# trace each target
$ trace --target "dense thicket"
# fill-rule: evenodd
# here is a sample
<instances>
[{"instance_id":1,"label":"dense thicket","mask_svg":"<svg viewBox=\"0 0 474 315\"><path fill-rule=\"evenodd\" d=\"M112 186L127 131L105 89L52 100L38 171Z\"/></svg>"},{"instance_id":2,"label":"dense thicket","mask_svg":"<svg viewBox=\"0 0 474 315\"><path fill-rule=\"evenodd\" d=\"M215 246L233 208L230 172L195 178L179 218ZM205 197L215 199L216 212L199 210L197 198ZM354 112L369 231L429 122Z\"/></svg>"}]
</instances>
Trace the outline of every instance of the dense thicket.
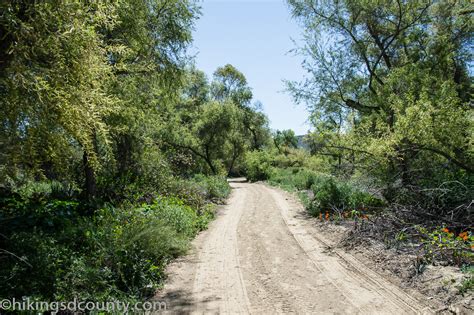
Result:
<instances>
[{"instance_id":1,"label":"dense thicket","mask_svg":"<svg viewBox=\"0 0 474 315\"><path fill-rule=\"evenodd\" d=\"M241 166L245 151L262 148L269 141L268 120L261 110L259 102L251 104L252 94L244 75L231 65L226 65L215 70L212 82L209 83L204 73L194 69L189 69L187 82L183 88L182 98L179 103L179 108L172 118L174 123L168 125L169 129L163 133L163 139L173 149L172 153L177 158L176 152L188 153L197 162L196 166L198 171L216 174L222 173L232 175L241 175L243 170Z\"/></svg>"},{"instance_id":2,"label":"dense thicket","mask_svg":"<svg viewBox=\"0 0 474 315\"><path fill-rule=\"evenodd\" d=\"M217 70L210 84L203 73L195 69L186 52L199 8L193 0L124 0L111 2L11 1L0 4L0 212L0 296L7 298L33 297L38 299L71 300L75 298L97 300L143 298L152 293L164 278L164 268L169 260L184 252L190 239L212 219L212 203L220 202L230 191L224 175L239 171L242 157L246 150L259 147L268 140L267 119L252 103L252 94L243 74L229 64Z\"/></svg>"},{"instance_id":3,"label":"dense thicket","mask_svg":"<svg viewBox=\"0 0 474 315\"><path fill-rule=\"evenodd\" d=\"M294 16L304 28L304 45L296 50L305 56L304 68L309 72L303 83L289 82L288 87L297 101L306 103L312 114L311 119L315 129L308 140L312 153L326 157L333 166L333 172L346 177L361 174L381 189L385 198L391 202L402 204L426 219L426 215L440 216L457 224L467 226L472 223L473 159L472 78L471 74L473 21L472 8L468 2L460 1L312 1L288 0L289 5Z\"/></svg>"}]
</instances>

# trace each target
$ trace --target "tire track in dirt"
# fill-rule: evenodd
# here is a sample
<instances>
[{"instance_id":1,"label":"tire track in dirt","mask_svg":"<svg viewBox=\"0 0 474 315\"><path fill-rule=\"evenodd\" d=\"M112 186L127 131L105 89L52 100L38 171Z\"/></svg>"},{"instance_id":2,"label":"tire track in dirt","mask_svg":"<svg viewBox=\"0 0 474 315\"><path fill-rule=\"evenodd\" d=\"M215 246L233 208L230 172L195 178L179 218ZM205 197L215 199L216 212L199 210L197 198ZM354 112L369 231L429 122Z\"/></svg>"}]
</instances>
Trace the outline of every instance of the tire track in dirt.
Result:
<instances>
[{"instance_id":1,"label":"tire track in dirt","mask_svg":"<svg viewBox=\"0 0 474 315\"><path fill-rule=\"evenodd\" d=\"M426 312L428 308L422 305L415 299L396 286L391 283L375 272L366 267L351 255L339 249L332 249L330 256L327 249L333 247L314 229L309 233L300 221L304 219L303 206L287 201L293 197L273 188L265 187L279 204L284 221L298 243L312 261L334 285L341 289L342 294L348 298L352 304L358 308L362 313L379 314L390 314L394 312L406 314L416 314Z\"/></svg>"},{"instance_id":2,"label":"tire track in dirt","mask_svg":"<svg viewBox=\"0 0 474 315\"><path fill-rule=\"evenodd\" d=\"M210 313L233 314L317 313L322 314L413 314L422 312L423 307L413 298L374 272L368 269L353 257L339 250L327 251L328 245L312 226L305 224L302 207L289 194L262 184L252 184L241 182L232 182L233 191L226 206L222 207L216 220L193 242L194 248L190 254L170 265L168 283L155 299L167 302L169 314L206 314Z\"/></svg>"}]
</instances>

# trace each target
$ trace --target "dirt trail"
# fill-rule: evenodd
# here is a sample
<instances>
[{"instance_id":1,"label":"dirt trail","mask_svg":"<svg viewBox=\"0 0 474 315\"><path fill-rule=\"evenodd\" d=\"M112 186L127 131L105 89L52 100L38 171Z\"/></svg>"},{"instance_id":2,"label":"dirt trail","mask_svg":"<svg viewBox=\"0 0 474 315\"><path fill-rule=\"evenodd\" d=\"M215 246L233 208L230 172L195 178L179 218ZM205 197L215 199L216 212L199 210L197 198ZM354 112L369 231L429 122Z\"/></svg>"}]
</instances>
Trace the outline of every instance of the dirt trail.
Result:
<instances>
[{"instance_id":1,"label":"dirt trail","mask_svg":"<svg viewBox=\"0 0 474 315\"><path fill-rule=\"evenodd\" d=\"M282 191L259 184L232 182L233 191L230 198L208 230L200 234L194 242L194 248L190 254L172 264L169 269L170 277L163 291L156 298L166 302L170 313L271 314L278 313L363 314L409 314L424 313L425 307L406 293L363 265L349 254L336 250L332 250L316 230L305 221L303 208L294 199Z\"/></svg>"}]
</instances>

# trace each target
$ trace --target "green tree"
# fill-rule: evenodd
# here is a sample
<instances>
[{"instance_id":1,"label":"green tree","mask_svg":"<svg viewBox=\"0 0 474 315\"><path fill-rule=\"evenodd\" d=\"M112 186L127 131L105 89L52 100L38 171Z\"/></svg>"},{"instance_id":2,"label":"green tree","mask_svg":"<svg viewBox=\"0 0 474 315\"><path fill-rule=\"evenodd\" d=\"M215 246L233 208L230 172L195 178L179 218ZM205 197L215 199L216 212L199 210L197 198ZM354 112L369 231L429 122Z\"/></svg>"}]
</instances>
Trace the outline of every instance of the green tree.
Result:
<instances>
[{"instance_id":1,"label":"green tree","mask_svg":"<svg viewBox=\"0 0 474 315\"><path fill-rule=\"evenodd\" d=\"M232 154L228 163L228 172L231 173L236 160L240 158L247 149L258 149L268 142L269 137L268 126L268 121L265 115L261 111L262 104L258 102L251 106L252 94L250 87L248 87L246 77L232 65L228 64L217 69L214 73L214 79L211 85L211 94L213 98L219 101L229 101L238 106L241 112L241 123L238 130L235 131L230 142L232 145Z\"/></svg>"},{"instance_id":2,"label":"green tree","mask_svg":"<svg viewBox=\"0 0 474 315\"><path fill-rule=\"evenodd\" d=\"M108 45L95 29L112 29L116 23L116 4L91 4L87 6L80 3L34 2L19 2L2 2L0 22L2 34L0 88L2 110L1 114L0 141L3 153L1 163L4 167L2 177L18 178L18 171L26 178L30 175L60 179L69 177L71 157L83 150L85 189L89 194L94 194L95 180L93 174L100 166L102 158L108 150L108 136L110 129L103 119L111 112L116 110L117 99L106 92L112 73L107 57Z\"/></svg>"},{"instance_id":3,"label":"green tree","mask_svg":"<svg viewBox=\"0 0 474 315\"><path fill-rule=\"evenodd\" d=\"M268 140L268 121L266 117L261 111L261 104L250 105L251 97L250 89L247 85L245 76L231 65L216 69L213 80L210 84L205 74L193 68L188 69L182 91L182 95L173 117L168 122L168 128L162 133L166 142L174 149L190 151L197 160L203 161L207 169L214 174L220 173L233 174L237 164L241 164L244 153L248 150L262 147Z\"/></svg>"},{"instance_id":4,"label":"green tree","mask_svg":"<svg viewBox=\"0 0 474 315\"><path fill-rule=\"evenodd\" d=\"M119 24L111 30L103 33L114 49L108 53L115 80L111 81L109 92L119 99L119 109L107 117L107 123L112 127L111 137L115 161L107 170L106 177L115 182L117 177L123 177L122 183L133 182L147 176L145 167L150 153L157 157L152 151L158 152L162 149L157 146L157 135L166 123L168 118L179 100L179 89L185 80L185 68L188 62L186 48L192 42L191 30L199 11L194 1L182 0L124 2L119 8L118 13ZM158 163L165 163L165 161L154 161Z\"/></svg>"},{"instance_id":5,"label":"green tree","mask_svg":"<svg viewBox=\"0 0 474 315\"><path fill-rule=\"evenodd\" d=\"M472 61L471 48L473 24L470 14L469 4L463 2L435 1L342 1L332 2L288 0L293 14L305 29L305 45L298 51L307 57L304 66L310 75L302 83L289 82L288 87L297 101L309 103L317 126L337 126L337 130L324 128L338 134L329 141L318 141L322 145L339 150L341 155L355 155L371 164L370 169L375 169L393 182L400 178L404 185L412 185L430 177L441 169L446 169L443 165L447 161L451 170L460 169L472 174L472 108L469 104L469 96L472 92L467 64ZM435 161L436 168L429 160Z\"/></svg>"},{"instance_id":6,"label":"green tree","mask_svg":"<svg viewBox=\"0 0 474 315\"><path fill-rule=\"evenodd\" d=\"M249 105L253 96L251 90L248 86L245 76L233 66L228 64L217 69L214 73L214 79L211 86L211 93L213 98L218 101L223 101L229 99L236 104L243 107Z\"/></svg>"},{"instance_id":7,"label":"green tree","mask_svg":"<svg viewBox=\"0 0 474 315\"><path fill-rule=\"evenodd\" d=\"M187 62L186 48L191 40L191 29L199 11L193 0L144 0L109 3L87 3L37 2L19 1L1 4L0 26L3 38L0 50L0 91L2 108L0 134L2 177L15 179L33 177L83 182L85 196L92 198L96 193L96 179L99 174L114 177L118 174L139 175L142 156L166 118L165 113L176 104L178 87L183 83L183 69ZM74 171L81 168L82 175Z\"/></svg>"},{"instance_id":8,"label":"green tree","mask_svg":"<svg viewBox=\"0 0 474 315\"><path fill-rule=\"evenodd\" d=\"M273 137L273 141L275 146L279 152L280 153L288 153L288 148L295 148L295 150L298 146L298 139L295 134L293 130L289 129L287 130L281 130L283 131L278 130L274 133Z\"/></svg>"},{"instance_id":9,"label":"green tree","mask_svg":"<svg viewBox=\"0 0 474 315\"><path fill-rule=\"evenodd\" d=\"M169 126L175 130L166 130L166 141L175 147L185 149L190 151L197 157L203 160L212 174L218 174L223 171L222 169L224 161L232 154L230 147L230 141L235 134L235 130L240 122L238 109L233 103L220 103L212 101L201 106L192 116L192 122L186 125L180 124L180 127Z\"/></svg>"}]
</instances>

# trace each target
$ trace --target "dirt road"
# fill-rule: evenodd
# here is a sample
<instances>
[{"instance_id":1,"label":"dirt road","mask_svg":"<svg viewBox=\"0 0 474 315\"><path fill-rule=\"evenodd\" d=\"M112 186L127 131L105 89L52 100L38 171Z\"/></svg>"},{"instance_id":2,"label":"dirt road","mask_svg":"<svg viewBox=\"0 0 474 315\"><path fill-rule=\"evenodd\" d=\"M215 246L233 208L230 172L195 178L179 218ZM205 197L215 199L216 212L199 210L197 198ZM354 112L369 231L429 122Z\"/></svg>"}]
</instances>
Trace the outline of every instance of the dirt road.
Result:
<instances>
[{"instance_id":1,"label":"dirt road","mask_svg":"<svg viewBox=\"0 0 474 315\"><path fill-rule=\"evenodd\" d=\"M276 313L365 314L412 314L424 312L421 303L367 268L351 256L339 250L329 248L327 243L305 219L303 207L286 193L262 184L253 184L241 182L232 182L233 191L230 198L208 230L200 234L194 242L194 248L190 254L172 264L169 269L170 276L164 290L156 298L166 302L170 313L272 314Z\"/></svg>"}]
</instances>

